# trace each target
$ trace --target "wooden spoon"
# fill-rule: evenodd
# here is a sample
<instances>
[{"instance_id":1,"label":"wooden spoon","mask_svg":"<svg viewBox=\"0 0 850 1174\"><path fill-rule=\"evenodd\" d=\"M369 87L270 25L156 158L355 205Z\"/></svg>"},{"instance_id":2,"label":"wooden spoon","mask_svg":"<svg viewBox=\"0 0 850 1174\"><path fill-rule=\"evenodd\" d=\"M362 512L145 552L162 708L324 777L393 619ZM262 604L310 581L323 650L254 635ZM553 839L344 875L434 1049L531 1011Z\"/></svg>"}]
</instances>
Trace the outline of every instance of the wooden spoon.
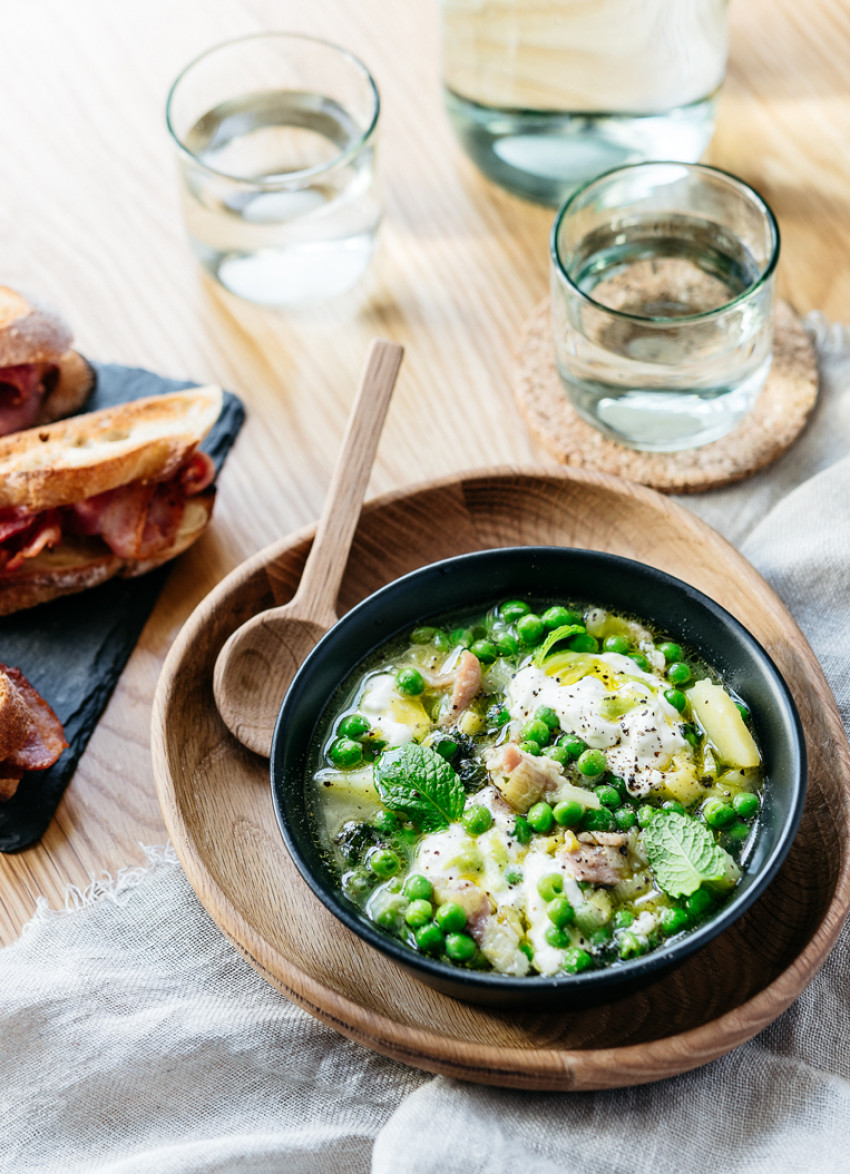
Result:
<instances>
[{"instance_id":1,"label":"wooden spoon","mask_svg":"<svg viewBox=\"0 0 850 1174\"><path fill-rule=\"evenodd\" d=\"M306 655L337 620L336 601L389 403L404 353L401 345L377 338L372 343L350 415L320 522L295 596L287 604L261 612L232 633L219 652L214 669L213 690L219 713L232 734L249 749L269 758L276 717L286 691Z\"/></svg>"}]
</instances>

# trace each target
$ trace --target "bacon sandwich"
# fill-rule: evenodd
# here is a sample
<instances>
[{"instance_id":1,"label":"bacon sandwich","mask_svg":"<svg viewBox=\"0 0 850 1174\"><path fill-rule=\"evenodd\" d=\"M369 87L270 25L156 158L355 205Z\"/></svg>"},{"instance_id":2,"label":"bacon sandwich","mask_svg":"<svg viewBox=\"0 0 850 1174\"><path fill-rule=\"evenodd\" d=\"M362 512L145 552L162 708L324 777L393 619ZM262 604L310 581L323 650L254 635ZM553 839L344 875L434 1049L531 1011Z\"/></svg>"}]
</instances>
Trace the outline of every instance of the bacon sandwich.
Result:
<instances>
[{"instance_id":1,"label":"bacon sandwich","mask_svg":"<svg viewBox=\"0 0 850 1174\"><path fill-rule=\"evenodd\" d=\"M0 285L0 436L56 420L80 411L95 383L94 371L84 358L71 348L72 334L67 324L59 314L44 306L31 302L23 295Z\"/></svg>"},{"instance_id":2,"label":"bacon sandwich","mask_svg":"<svg viewBox=\"0 0 850 1174\"><path fill-rule=\"evenodd\" d=\"M131 577L142 574L177 556L197 539L208 525L213 507L215 466L199 445L221 412L222 394L220 388L206 387L134 401L0 438L0 616L100 584L115 576Z\"/></svg>"},{"instance_id":3,"label":"bacon sandwich","mask_svg":"<svg viewBox=\"0 0 850 1174\"><path fill-rule=\"evenodd\" d=\"M25 772L43 770L53 765L67 746L62 725L53 710L18 669L0 664L0 800L10 799L15 793L21 778Z\"/></svg>"}]
</instances>

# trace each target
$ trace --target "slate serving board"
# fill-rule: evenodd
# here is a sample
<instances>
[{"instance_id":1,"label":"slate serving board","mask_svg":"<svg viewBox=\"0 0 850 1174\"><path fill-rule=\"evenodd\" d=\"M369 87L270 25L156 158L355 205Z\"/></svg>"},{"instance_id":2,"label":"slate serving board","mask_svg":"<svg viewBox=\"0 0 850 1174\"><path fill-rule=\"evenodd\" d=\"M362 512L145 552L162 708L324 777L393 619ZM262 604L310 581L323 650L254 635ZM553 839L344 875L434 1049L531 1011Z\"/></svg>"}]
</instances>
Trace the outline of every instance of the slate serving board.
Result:
<instances>
[{"instance_id":1,"label":"slate serving board","mask_svg":"<svg viewBox=\"0 0 850 1174\"><path fill-rule=\"evenodd\" d=\"M153 608L170 569L168 564L138 579L114 579L97 588L0 619L0 662L20 668L38 691L48 700L62 723L69 745L52 769L25 775L14 798L0 804L0 852L21 851L39 840L47 828L99 718ZM89 411L152 395L162 394L197 386L192 382L167 379L142 369L110 364L95 364L98 383L84 410ZM222 413L202 446L220 470L244 420L244 409L238 397L225 392Z\"/></svg>"}]
</instances>

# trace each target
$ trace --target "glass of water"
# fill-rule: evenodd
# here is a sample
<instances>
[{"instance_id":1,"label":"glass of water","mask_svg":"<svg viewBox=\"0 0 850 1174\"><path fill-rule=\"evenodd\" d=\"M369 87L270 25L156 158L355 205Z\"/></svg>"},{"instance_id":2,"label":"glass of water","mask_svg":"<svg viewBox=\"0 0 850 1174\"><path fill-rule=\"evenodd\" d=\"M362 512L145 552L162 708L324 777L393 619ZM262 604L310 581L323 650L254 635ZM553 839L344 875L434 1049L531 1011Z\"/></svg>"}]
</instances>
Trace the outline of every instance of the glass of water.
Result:
<instances>
[{"instance_id":1,"label":"glass of water","mask_svg":"<svg viewBox=\"0 0 850 1174\"><path fill-rule=\"evenodd\" d=\"M585 420L624 445L643 450L673 451L702 445L726 435L754 404L770 370L773 335L774 274L779 252L779 232L773 212L759 194L738 178L702 164L645 163L617 169L585 185L568 199L556 217L550 240L552 319L558 372L572 406Z\"/></svg>"},{"instance_id":2,"label":"glass of water","mask_svg":"<svg viewBox=\"0 0 850 1174\"><path fill-rule=\"evenodd\" d=\"M717 94L725 72L728 43L728 0L441 0L444 93L448 114L467 153L487 176L521 196L557 206L575 186L614 167L648 159L699 160L714 131Z\"/></svg>"},{"instance_id":3,"label":"glass of water","mask_svg":"<svg viewBox=\"0 0 850 1174\"><path fill-rule=\"evenodd\" d=\"M365 66L354 55L328 42L297 34L259 33L213 47L189 64L174 82L167 101L166 122L177 148L183 208L191 246L202 264L228 290L251 301L274 307L295 307L327 300L351 288L369 265L381 216L375 161L380 102L377 87Z\"/></svg>"}]
</instances>

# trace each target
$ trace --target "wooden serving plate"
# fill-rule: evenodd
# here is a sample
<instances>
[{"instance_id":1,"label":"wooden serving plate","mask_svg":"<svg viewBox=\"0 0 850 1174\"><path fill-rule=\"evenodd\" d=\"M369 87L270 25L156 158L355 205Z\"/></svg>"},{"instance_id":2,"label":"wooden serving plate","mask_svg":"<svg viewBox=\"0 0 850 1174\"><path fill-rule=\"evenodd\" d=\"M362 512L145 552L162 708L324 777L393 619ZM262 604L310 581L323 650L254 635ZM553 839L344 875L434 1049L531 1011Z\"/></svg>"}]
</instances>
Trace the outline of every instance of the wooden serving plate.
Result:
<instances>
[{"instance_id":1,"label":"wooden serving plate","mask_svg":"<svg viewBox=\"0 0 850 1174\"><path fill-rule=\"evenodd\" d=\"M540 1090L612 1088L657 1080L706 1064L756 1034L791 1003L822 965L850 907L850 754L834 699L814 655L784 605L737 551L695 516L657 493L603 474L573 471L542 473L501 470L476 472L374 500L363 511L340 595L340 614L381 585L428 562L476 549L513 545L550 544L591 548L629 556L681 577L723 604L757 636L786 678L803 718L810 760L809 791L800 831L784 866L762 899L737 923L673 973L633 996L588 1011L502 1012L460 1003L419 984L337 922L308 888L288 856L275 823L266 762L243 749L227 732L212 702L212 668L218 650L231 631L257 611L292 597L314 532L304 529L259 553L232 572L195 610L169 653L155 697L152 732L156 785L166 824L186 874L209 913L251 964L290 999L345 1035L396 1060L470 1081ZM272 577L265 568L282 554L282 570Z\"/></svg>"}]
</instances>

